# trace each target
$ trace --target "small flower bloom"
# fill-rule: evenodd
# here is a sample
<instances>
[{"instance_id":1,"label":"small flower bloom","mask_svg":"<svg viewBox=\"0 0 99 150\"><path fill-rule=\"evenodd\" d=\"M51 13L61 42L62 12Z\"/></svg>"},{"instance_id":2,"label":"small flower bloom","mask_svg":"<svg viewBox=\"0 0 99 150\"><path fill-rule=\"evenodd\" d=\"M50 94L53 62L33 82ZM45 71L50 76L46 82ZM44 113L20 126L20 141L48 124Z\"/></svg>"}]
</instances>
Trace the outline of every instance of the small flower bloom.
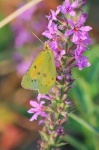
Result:
<instances>
[{"instance_id":1,"label":"small flower bloom","mask_svg":"<svg viewBox=\"0 0 99 150\"><path fill-rule=\"evenodd\" d=\"M46 100L51 100L49 96L49 95L40 94L41 93L39 93L37 98L39 102L41 98L48 99Z\"/></svg>"},{"instance_id":2,"label":"small flower bloom","mask_svg":"<svg viewBox=\"0 0 99 150\"><path fill-rule=\"evenodd\" d=\"M57 76L58 81L59 80L62 80L64 78L61 76Z\"/></svg>"},{"instance_id":3,"label":"small flower bloom","mask_svg":"<svg viewBox=\"0 0 99 150\"><path fill-rule=\"evenodd\" d=\"M43 108L43 104L46 102L42 101L41 102L38 98L38 102L32 100L30 101L30 105L32 105L33 109L32 107L29 111L28 109L28 113L33 114L31 113L35 114L31 117L30 121L37 120L37 118L38 116L47 117L47 115L44 111Z\"/></svg>"},{"instance_id":4,"label":"small flower bloom","mask_svg":"<svg viewBox=\"0 0 99 150\"><path fill-rule=\"evenodd\" d=\"M85 51L85 47L81 49L77 48L76 49L74 52L75 59L79 59L80 55L81 57L84 51Z\"/></svg>"},{"instance_id":5,"label":"small flower bloom","mask_svg":"<svg viewBox=\"0 0 99 150\"><path fill-rule=\"evenodd\" d=\"M52 22L53 23L48 24L48 30L47 30L41 34L48 38L51 39L55 38L55 37L57 33L58 29L56 24Z\"/></svg>"},{"instance_id":6,"label":"small flower bloom","mask_svg":"<svg viewBox=\"0 0 99 150\"><path fill-rule=\"evenodd\" d=\"M69 0L65 0L65 3L64 1L63 5L58 6L58 9L64 14L68 14L72 16L75 16L76 14L74 10L74 9L78 7L78 2L76 1L71 4Z\"/></svg>"},{"instance_id":7,"label":"small flower bloom","mask_svg":"<svg viewBox=\"0 0 99 150\"><path fill-rule=\"evenodd\" d=\"M60 10L57 9L56 12L54 10L50 10L50 14L47 16L46 17L48 18L49 22L50 25L54 19L56 21L57 20L57 16L60 11Z\"/></svg>"},{"instance_id":8,"label":"small flower bloom","mask_svg":"<svg viewBox=\"0 0 99 150\"><path fill-rule=\"evenodd\" d=\"M73 35L72 41L75 43L80 37L83 41L84 40L87 38L85 33L91 30L92 28L89 26L81 26L81 22L79 20L79 22L75 24L72 20L68 20L69 26L70 24L71 29L66 31L65 34L67 36Z\"/></svg>"},{"instance_id":9,"label":"small flower bloom","mask_svg":"<svg viewBox=\"0 0 99 150\"><path fill-rule=\"evenodd\" d=\"M82 55L84 51L88 49L87 46L90 45L91 41L91 39L87 33L86 35L87 39L83 40L79 38L76 42L75 40L75 43L77 46L74 52L75 58L76 59Z\"/></svg>"},{"instance_id":10,"label":"small flower bloom","mask_svg":"<svg viewBox=\"0 0 99 150\"><path fill-rule=\"evenodd\" d=\"M65 55L65 50L56 50L58 51L54 51L54 54L56 55L54 55L56 59L57 60L61 60L62 56Z\"/></svg>"},{"instance_id":11,"label":"small flower bloom","mask_svg":"<svg viewBox=\"0 0 99 150\"><path fill-rule=\"evenodd\" d=\"M58 135L65 135L65 132L63 127L61 126L59 126L56 132L57 132Z\"/></svg>"},{"instance_id":12,"label":"small flower bloom","mask_svg":"<svg viewBox=\"0 0 99 150\"><path fill-rule=\"evenodd\" d=\"M87 57L83 56L80 57L76 59L76 66L78 66L79 70L81 70L85 67L89 67L91 65L90 62L89 62Z\"/></svg>"},{"instance_id":13,"label":"small flower bloom","mask_svg":"<svg viewBox=\"0 0 99 150\"><path fill-rule=\"evenodd\" d=\"M73 103L71 101L67 99L65 102L66 105L71 105Z\"/></svg>"}]
</instances>

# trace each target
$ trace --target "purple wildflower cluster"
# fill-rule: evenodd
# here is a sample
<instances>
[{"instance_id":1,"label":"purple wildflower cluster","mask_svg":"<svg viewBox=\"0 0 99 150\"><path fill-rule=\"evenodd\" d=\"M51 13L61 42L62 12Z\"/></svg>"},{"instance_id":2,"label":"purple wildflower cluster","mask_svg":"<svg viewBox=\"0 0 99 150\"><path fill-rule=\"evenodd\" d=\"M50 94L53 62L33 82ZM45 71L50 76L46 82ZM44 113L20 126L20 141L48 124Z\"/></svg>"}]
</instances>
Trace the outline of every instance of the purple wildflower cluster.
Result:
<instances>
[{"instance_id":1,"label":"purple wildflower cluster","mask_svg":"<svg viewBox=\"0 0 99 150\"><path fill-rule=\"evenodd\" d=\"M65 0L63 4L58 6L56 11L51 10L49 16L47 16L47 17L49 21L48 28L43 34L45 36L49 39L49 44L52 49L56 55L56 60L61 58L65 53L65 49L67 49L64 47L65 43L70 43L70 47L69 45L66 54L68 56L70 55L74 57L76 62L74 66L78 66L79 70L81 70L85 67L91 66L90 65L90 64L87 57L85 56L83 56L83 54L88 48L91 42L91 39L88 33L92 28L89 26L84 26L84 24L87 18L87 14L79 7L87 2L84 0L80 1L76 0L72 3L70 3L70 0ZM78 14L79 11L79 16Z\"/></svg>"}]
</instances>

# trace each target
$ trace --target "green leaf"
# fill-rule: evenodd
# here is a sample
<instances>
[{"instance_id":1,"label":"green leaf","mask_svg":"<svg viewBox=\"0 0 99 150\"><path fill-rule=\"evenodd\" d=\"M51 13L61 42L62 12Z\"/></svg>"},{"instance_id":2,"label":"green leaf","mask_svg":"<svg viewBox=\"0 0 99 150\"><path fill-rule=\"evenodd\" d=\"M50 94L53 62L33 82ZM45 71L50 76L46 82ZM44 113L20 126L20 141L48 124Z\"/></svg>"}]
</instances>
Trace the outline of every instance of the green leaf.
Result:
<instances>
[{"instance_id":1,"label":"green leaf","mask_svg":"<svg viewBox=\"0 0 99 150\"><path fill-rule=\"evenodd\" d=\"M78 150L89 150L86 146L77 140L74 140L76 139L70 136L66 135L64 138L64 140L74 147Z\"/></svg>"},{"instance_id":2,"label":"green leaf","mask_svg":"<svg viewBox=\"0 0 99 150\"><path fill-rule=\"evenodd\" d=\"M63 143L59 143L54 145L55 147L59 147L63 146L67 144L66 142L61 142Z\"/></svg>"},{"instance_id":3,"label":"green leaf","mask_svg":"<svg viewBox=\"0 0 99 150\"><path fill-rule=\"evenodd\" d=\"M94 134L98 136L99 136L99 132L92 126L85 121L74 114L70 113L72 114L69 114L69 117L74 120L79 124Z\"/></svg>"}]
</instances>

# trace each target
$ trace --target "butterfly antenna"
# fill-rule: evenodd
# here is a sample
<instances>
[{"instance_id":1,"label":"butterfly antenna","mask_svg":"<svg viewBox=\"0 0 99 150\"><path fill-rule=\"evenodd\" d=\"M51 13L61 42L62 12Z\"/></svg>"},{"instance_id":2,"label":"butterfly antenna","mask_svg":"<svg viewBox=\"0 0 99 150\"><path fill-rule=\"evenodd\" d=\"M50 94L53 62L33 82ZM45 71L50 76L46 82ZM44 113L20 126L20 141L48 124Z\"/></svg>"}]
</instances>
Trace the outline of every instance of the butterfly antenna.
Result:
<instances>
[{"instance_id":1,"label":"butterfly antenna","mask_svg":"<svg viewBox=\"0 0 99 150\"><path fill-rule=\"evenodd\" d=\"M42 41L42 39L41 41L33 31L32 33L44 46L44 43Z\"/></svg>"}]
</instances>

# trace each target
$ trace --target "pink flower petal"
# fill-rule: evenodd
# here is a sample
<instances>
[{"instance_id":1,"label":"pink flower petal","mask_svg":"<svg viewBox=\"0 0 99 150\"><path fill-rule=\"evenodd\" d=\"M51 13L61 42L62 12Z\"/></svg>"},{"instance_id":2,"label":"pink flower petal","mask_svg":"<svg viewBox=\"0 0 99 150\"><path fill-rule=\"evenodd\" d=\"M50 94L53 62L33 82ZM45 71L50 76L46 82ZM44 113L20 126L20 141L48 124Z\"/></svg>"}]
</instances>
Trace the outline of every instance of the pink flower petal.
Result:
<instances>
[{"instance_id":1,"label":"pink flower petal","mask_svg":"<svg viewBox=\"0 0 99 150\"><path fill-rule=\"evenodd\" d=\"M72 34L74 32L71 30L67 30L65 33L66 36L68 36Z\"/></svg>"},{"instance_id":2,"label":"pink flower petal","mask_svg":"<svg viewBox=\"0 0 99 150\"><path fill-rule=\"evenodd\" d=\"M75 26L74 22L70 19L71 20L68 20L69 25L70 23L71 28L74 28Z\"/></svg>"},{"instance_id":3,"label":"pink flower petal","mask_svg":"<svg viewBox=\"0 0 99 150\"><path fill-rule=\"evenodd\" d=\"M73 8L77 8L78 4L78 2L76 1L72 3L71 7Z\"/></svg>"},{"instance_id":4,"label":"pink flower petal","mask_svg":"<svg viewBox=\"0 0 99 150\"><path fill-rule=\"evenodd\" d=\"M83 26L85 27L81 27L80 30L83 31L89 31L93 29L89 26Z\"/></svg>"},{"instance_id":5,"label":"pink flower petal","mask_svg":"<svg viewBox=\"0 0 99 150\"><path fill-rule=\"evenodd\" d=\"M32 108L27 111L27 112L31 114L32 113L34 112Z\"/></svg>"},{"instance_id":6,"label":"pink flower petal","mask_svg":"<svg viewBox=\"0 0 99 150\"><path fill-rule=\"evenodd\" d=\"M72 16L75 16L76 14L74 10L72 10L68 13Z\"/></svg>"},{"instance_id":7,"label":"pink flower petal","mask_svg":"<svg viewBox=\"0 0 99 150\"><path fill-rule=\"evenodd\" d=\"M67 7L71 5L69 0L65 0L64 5Z\"/></svg>"},{"instance_id":8,"label":"pink flower petal","mask_svg":"<svg viewBox=\"0 0 99 150\"><path fill-rule=\"evenodd\" d=\"M30 105L34 107L38 107L39 105L36 101L32 101L31 99L30 104Z\"/></svg>"},{"instance_id":9,"label":"pink flower petal","mask_svg":"<svg viewBox=\"0 0 99 150\"><path fill-rule=\"evenodd\" d=\"M72 40L74 43L78 40L78 36L75 34L74 33Z\"/></svg>"},{"instance_id":10,"label":"pink flower petal","mask_svg":"<svg viewBox=\"0 0 99 150\"><path fill-rule=\"evenodd\" d=\"M36 113L31 117L30 121L37 120L38 115Z\"/></svg>"},{"instance_id":11,"label":"pink flower petal","mask_svg":"<svg viewBox=\"0 0 99 150\"><path fill-rule=\"evenodd\" d=\"M41 107L45 102L46 101L41 101L40 104Z\"/></svg>"}]
</instances>

